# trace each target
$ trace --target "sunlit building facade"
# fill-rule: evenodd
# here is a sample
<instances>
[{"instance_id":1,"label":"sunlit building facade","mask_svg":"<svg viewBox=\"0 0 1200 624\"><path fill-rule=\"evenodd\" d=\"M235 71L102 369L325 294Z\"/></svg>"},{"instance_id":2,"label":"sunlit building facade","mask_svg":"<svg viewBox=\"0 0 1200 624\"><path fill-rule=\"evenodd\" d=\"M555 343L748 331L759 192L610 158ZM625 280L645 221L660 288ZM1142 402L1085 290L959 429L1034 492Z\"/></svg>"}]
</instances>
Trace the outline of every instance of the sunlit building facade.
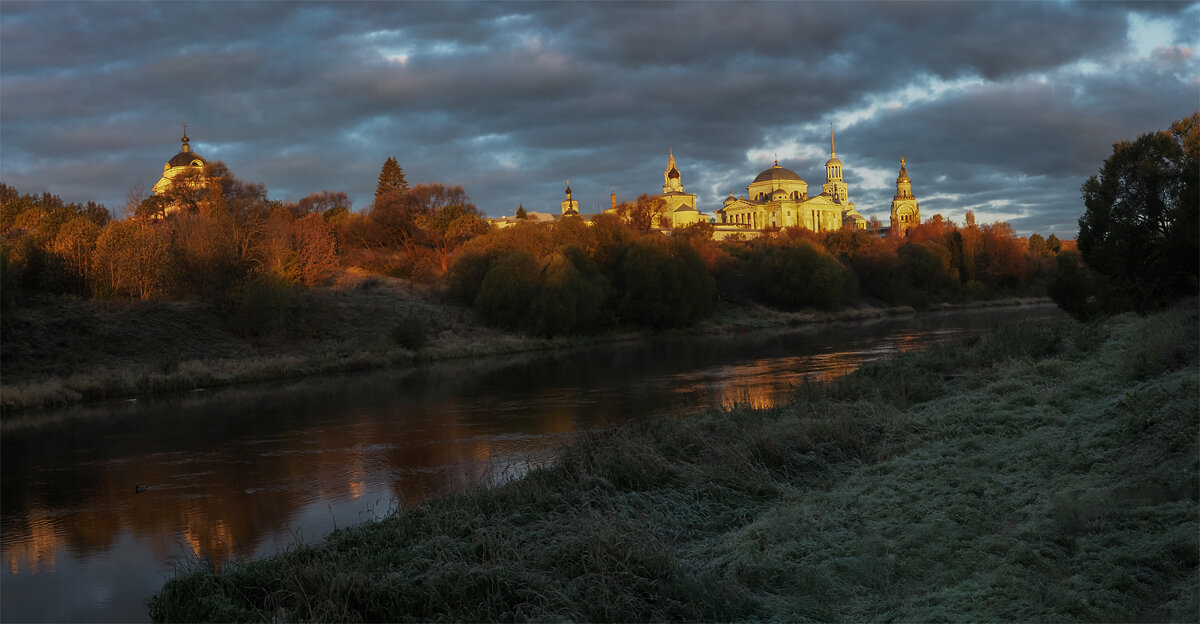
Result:
<instances>
[{"instance_id":1,"label":"sunlit building facade","mask_svg":"<svg viewBox=\"0 0 1200 624\"><path fill-rule=\"evenodd\" d=\"M777 159L772 167L761 172L748 186L746 196L736 197L732 193L723 201L723 208L716 210L722 230L730 227L757 230L769 228L800 227L817 232L839 230L844 228L865 229L866 221L848 198L848 188L843 178L843 163L837 158L831 132L831 158L825 163L826 179L819 194L810 197L807 183L798 173L779 165Z\"/></svg>"},{"instance_id":2,"label":"sunlit building facade","mask_svg":"<svg viewBox=\"0 0 1200 624\"><path fill-rule=\"evenodd\" d=\"M911 181L907 172L905 160L902 156L900 170L896 182L897 189L891 205L890 218L890 235L901 238L905 237L910 229L920 223L920 216L918 202L912 193Z\"/></svg>"},{"instance_id":3,"label":"sunlit building facade","mask_svg":"<svg viewBox=\"0 0 1200 624\"><path fill-rule=\"evenodd\" d=\"M663 194L656 197L663 201L663 211L656 220L655 225L662 229L685 227L704 220L696 207L696 195L686 192L682 183L681 173L676 164L673 154L673 149L669 149L668 167L664 172Z\"/></svg>"}]
</instances>

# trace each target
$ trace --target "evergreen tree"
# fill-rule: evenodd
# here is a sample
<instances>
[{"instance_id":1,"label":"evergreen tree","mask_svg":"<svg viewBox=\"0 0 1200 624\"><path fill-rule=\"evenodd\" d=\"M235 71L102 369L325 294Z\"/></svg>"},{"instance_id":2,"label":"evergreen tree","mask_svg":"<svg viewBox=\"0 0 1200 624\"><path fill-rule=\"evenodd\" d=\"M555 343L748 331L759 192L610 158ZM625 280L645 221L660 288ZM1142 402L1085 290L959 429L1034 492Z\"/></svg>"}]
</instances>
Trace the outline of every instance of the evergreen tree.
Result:
<instances>
[{"instance_id":1,"label":"evergreen tree","mask_svg":"<svg viewBox=\"0 0 1200 624\"><path fill-rule=\"evenodd\" d=\"M522 205L520 205L515 214L515 217L522 220L527 219L527 214L525 210Z\"/></svg>"},{"instance_id":2,"label":"evergreen tree","mask_svg":"<svg viewBox=\"0 0 1200 624\"><path fill-rule=\"evenodd\" d=\"M377 189L375 195L376 199L389 192L408 190L409 187L403 170L399 165L395 157L389 156L383 165L379 177Z\"/></svg>"}]
</instances>

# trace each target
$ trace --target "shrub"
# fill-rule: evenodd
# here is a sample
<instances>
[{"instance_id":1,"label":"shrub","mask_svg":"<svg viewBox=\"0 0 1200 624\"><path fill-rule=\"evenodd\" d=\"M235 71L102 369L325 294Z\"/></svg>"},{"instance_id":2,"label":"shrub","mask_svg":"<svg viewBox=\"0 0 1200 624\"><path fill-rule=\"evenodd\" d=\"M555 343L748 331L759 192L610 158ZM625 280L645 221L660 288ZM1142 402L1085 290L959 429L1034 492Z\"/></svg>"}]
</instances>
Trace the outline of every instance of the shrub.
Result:
<instances>
[{"instance_id":1,"label":"shrub","mask_svg":"<svg viewBox=\"0 0 1200 624\"><path fill-rule=\"evenodd\" d=\"M537 263L529 253L517 250L498 259L490 268L481 283L474 305L475 309L487 322L511 329L520 329L526 325L526 317L530 303L537 295L540 287L540 273Z\"/></svg>"},{"instance_id":2,"label":"shrub","mask_svg":"<svg viewBox=\"0 0 1200 624\"><path fill-rule=\"evenodd\" d=\"M760 247L752 251L748 259L749 275L758 296L767 303L793 309L809 306L830 310L838 308L842 302L846 279L845 270L839 262L811 242L802 241L793 245L773 245Z\"/></svg>"},{"instance_id":3,"label":"shrub","mask_svg":"<svg viewBox=\"0 0 1200 624\"><path fill-rule=\"evenodd\" d=\"M629 246L620 260L618 270L618 288L622 289L618 309L622 320L658 328L685 326L712 310L715 283L698 254L689 246L683 243L674 243L662 237L647 237L638 240Z\"/></svg>"},{"instance_id":4,"label":"shrub","mask_svg":"<svg viewBox=\"0 0 1200 624\"><path fill-rule=\"evenodd\" d=\"M542 282L539 294L533 301L529 313L529 326L537 333L549 336L592 331L606 326L611 315L607 311L606 302L610 285L579 247L569 247L562 251L551 255L542 271Z\"/></svg>"},{"instance_id":5,"label":"shrub","mask_svg":"<svg viewBox=\"0 0 1200 624\"><path fill-rule=\"evenodd\" d=\"M425 320L416 314L410 312L396 325L391 334L392 340L397 346L416 351L428 343L430 329Z\"/></svg>"},{"instance_id":6,"label":"shrub","mask_svg":"<svg viewBox=\"0 0 1200 624\"><path fill-rule=\"evenodd\" d=\"M234 331L248 337L261 336L290 326L290 308L294 305L295 289L293 284L283 277L276 274L256 274L235 284L228 295L229 320Z\"/></svg>"}]
</instances>

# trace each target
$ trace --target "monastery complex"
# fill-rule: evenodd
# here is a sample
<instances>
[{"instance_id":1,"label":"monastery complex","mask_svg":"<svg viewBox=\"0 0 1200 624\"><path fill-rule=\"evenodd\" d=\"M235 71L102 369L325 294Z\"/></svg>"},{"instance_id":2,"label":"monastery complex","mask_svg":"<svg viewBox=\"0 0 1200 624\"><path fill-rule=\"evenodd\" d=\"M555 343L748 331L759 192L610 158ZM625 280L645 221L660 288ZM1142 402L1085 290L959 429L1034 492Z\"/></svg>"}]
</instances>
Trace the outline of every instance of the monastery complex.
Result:
<instances>
[{"instance_id":1,"label":"monastery complex","mask_svg":"<svg viewBox=\"0 0 1200 624\"><path fill-rule=\"evenodd\" d=\"M845 229L866 230L867 221L849 198L849 189L843 178L843 163L837 156L831 131L830 142L830 157L825 164L825 181L818 192L810 194L808 184L800 175L778 163L758 174L748 186L746 195L736 196L731 192L711 217L698 211L695 194L687 193L682 182L682 175L670 149L661 193L653 197L662 201L662 211L653 222L654 228L664 232L701 222L714 224L714 238L721 239L736 235L753 238L768 228L800 227L817 232ZM910 228L920 223L919 205L912 191L905 161L902 157L890 211L890 225L880 233L903 237ZM573 196L568 181L565 200L561 201L559 215L531 211L527 219L537 221L549 221L569 215L579 215L579 203ZM491 220L498 226L505 227L517 221L512 217ZM617 204L614 193L607 213L615 211Z\"/></svg>"},{"instance_id":2,"label":"monastery complex","mask_svg":"<svg viewBox=\"0 0 1200 624\"><path fill-rule=\"evenodd\" d=\"M837 157L831 128L830 141L830 157L825 164L825 181L816 194L810 194L808 184L800 175L778 163L758 174L746 188L748 194L735 197L732 191L711 217L698 211L695 194L686 192L673 152L669 150L667 166L663 173L662 193L653 197L662 202L662 209L653 222L653 228L666 232L701 222L713 223L715 238L722 239L734 236L755 237L768 228L799 227L819 232L843 229L866 229L867 221L849 198L849 189L843 178L843 163ZM890 211L890 227L883 229L888 235L903 237L910 228L920 223L919 207L902 157ZM178 176L186 171L204 170L206 159L191 150L185 127L181 151L164 164L162 177L153 187L154 194L163 194ZM568 181L558 214L528 212L527 221L550 221L570 215L580 215L578 201L574 198ZM506 227L518 222L514 216L490 219L497 227ZM616 197L613 193L608 213L617 210Z\"/></svg>"}]
</instances>

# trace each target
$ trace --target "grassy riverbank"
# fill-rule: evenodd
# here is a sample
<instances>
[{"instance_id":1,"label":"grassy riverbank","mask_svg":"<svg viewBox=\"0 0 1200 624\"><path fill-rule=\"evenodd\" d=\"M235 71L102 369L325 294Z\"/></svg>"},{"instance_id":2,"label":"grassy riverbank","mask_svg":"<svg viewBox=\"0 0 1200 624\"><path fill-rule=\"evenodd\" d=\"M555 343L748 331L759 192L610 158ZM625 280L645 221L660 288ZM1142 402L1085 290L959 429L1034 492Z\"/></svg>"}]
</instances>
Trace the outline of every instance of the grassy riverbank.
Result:
<instances>
[{"instance_id":1,"label":"grassy riverbank","mask_svg":"<svg viewBox=\"0 0 1200 624\"><path fill-rule=\"evenodd\" d=\"M615 331L600 335L550 339L524 336L485 326L469 308L447 301L435 291L403 280L351 270L330 287L299 293L276 308L277 319L252 335L240 330L230 308L211 302L110 302L51 297L5 312L0 329L0 413L6 415L29 409L87 401L405 365L417 362L572 347L637 338L641 332ZM725 304L713 315L686 333L738 331L837 320L859 320L912 312L912 308L851 308L831 313L787 313L752 304ZM1029 301L1005 300L1008 305Z\"/></svg>"},{"instance_id":2,"label":"grassy riverbank","mask_svg":"<svg viewBox=\"0 0 1200 624\"><path fill-rule=\"evenodd\" d=\"M1002 329L988 335L873 364L836 383L799 388L793 402L766 410L740 408L680 418L660 418L580 436L556 462L503 487L445 496L379 521L337 531L322 542L218 572L201 566L168 582L150 604L155 619L175 621L642 620L862 620L1196 621L1198 612L1198 416L1197 311L1195 302L1152 317L1125 316L1101 324Z\"/></svg>"}]
</instances>

